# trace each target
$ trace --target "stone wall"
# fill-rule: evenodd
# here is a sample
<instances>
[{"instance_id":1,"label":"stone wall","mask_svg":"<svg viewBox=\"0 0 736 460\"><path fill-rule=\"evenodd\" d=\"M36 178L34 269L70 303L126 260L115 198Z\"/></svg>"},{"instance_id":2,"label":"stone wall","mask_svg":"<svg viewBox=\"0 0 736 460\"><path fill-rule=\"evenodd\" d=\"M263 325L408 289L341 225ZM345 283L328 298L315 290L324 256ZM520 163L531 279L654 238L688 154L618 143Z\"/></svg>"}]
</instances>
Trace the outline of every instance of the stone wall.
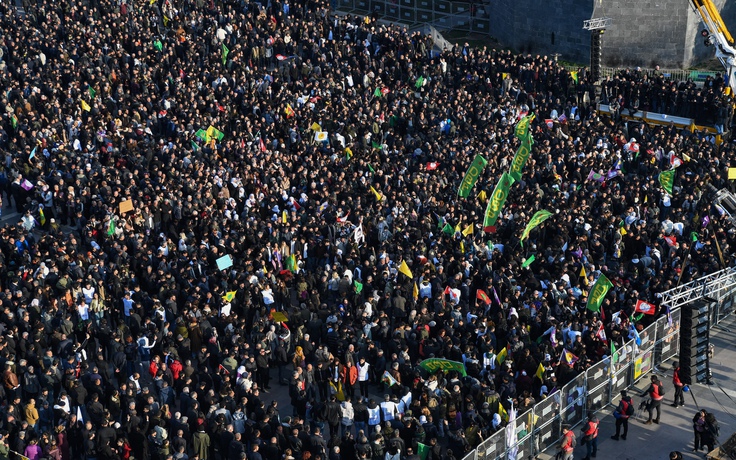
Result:
<instances>
[{"instance_id":1,"label":"stone wall","mask_svg":"<svg viewBox=\"0 0 736 460\"><path fill-rule=\"evenodd\" d=\"M602 38L604 66L632 66L672 68L688 67L713 57L713 49L704 46L700 32L703 28L698 17L691 8L689 0L491 0L483 5L490 14L490 34L503 44L521 52L530 52L534 54L549 54L560 53L565 60L585 63L589 62L590 42L590 33L582 29L583 21L595 17L611 17L614 23L606 31ZM714 0L728 29L736 36L736 0Z\"/></svg>"}]
</instances>

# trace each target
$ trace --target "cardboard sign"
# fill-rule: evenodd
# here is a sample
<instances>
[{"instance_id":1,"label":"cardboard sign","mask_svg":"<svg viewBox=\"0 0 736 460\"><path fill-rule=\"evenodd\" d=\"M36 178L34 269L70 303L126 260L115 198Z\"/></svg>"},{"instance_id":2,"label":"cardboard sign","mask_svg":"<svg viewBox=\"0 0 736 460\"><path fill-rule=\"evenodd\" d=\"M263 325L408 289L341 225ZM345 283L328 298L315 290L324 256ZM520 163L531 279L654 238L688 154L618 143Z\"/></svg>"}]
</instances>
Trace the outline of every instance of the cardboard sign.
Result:
<instances>
[{"instance_id":1,"label":"cardboard sign","mask_svg":"<svg viewBox=\"0 0 736 460\"><path fill-rule=\"evenodd\" d=\"M216 260L218 270L224 270L232 266L233 265L233 261L232 257L228 254Z\"/></svg>"},{"instance_id":2,"label":"cardboard sign","mask_svg":"<svg viewBox=\"0 0 736 460\"><path fill-rule=\"evenodd\" d=\"M728 168L728 178L729 180L733 180L736 179L736 168Z\"/></svg>"},{"instance_id":3,"label":"cardboard sign","mask_svg":"<svg viewBox=\"0 0 736 460\"><path fill-rule=\"evenodd\" d=\"M125 213L134 209L132 200L129 199L124 201L120 202L119 206L120 214Z\"/></svg>"}]
</instances>

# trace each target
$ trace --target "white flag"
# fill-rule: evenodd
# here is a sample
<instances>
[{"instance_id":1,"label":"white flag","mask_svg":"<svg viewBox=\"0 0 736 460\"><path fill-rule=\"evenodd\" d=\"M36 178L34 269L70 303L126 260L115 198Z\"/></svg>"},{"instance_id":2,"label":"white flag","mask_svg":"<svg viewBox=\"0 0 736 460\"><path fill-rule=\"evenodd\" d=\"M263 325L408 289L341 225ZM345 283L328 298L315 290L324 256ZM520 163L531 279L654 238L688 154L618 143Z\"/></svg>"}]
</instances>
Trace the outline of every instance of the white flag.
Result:
<instances>
[{"instance_id":1,"label":"white flag","mask_svg":"<svg viewBox=\"0 0 736 460\"><path fill-rule=\"evenodd\" d=\"M365 238L364 233L362 228L362 224L355 228L354 237L356 244L360 244L365 242Z\"/></svg>"}]
</instances>

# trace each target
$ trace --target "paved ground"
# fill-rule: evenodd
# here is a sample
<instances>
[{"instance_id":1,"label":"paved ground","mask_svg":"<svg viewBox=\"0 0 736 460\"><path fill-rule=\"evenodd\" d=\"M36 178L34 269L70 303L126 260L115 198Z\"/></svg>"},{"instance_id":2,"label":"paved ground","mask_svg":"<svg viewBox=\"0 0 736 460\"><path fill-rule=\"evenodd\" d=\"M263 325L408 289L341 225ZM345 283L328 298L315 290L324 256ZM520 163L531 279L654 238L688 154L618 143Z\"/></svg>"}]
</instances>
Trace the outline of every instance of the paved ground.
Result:
<instances>
[{"instance_id":1,"label":"paved ground","mask_svg":"<svg viewBox=\"0 0 736 460\"><path fill-rule=\"evenodd\" d=\"M677 450L683 453L685 459L705 459L704 452L693 453L692 419L699 406L716 415L721 427L720 441L725 442L736 430L736 322L733 316L711 331L711 341L716 347L715 355L711 363L714 385L693 384L690 396L686 393L686 407L677 409L670 406L674 393L671 382L671 361L659 367L659 377L668 384L659 425L644 425L642 421L630 421L628 440L613 441L609 438L615 431L614 418L610 415L612 410L606 411L606 416L598 415L601 420L598 449L596 460L644 460L667 459L670 451ZM586 452L584 446L578 446L575 453L575 459L584 459ZM555 452L549 452L538 457L543 460L554 458ZM645 378L638 385L640 395L649 380ZM636 406L642 398L634 397Z\"/></svg>"}]
</instances>

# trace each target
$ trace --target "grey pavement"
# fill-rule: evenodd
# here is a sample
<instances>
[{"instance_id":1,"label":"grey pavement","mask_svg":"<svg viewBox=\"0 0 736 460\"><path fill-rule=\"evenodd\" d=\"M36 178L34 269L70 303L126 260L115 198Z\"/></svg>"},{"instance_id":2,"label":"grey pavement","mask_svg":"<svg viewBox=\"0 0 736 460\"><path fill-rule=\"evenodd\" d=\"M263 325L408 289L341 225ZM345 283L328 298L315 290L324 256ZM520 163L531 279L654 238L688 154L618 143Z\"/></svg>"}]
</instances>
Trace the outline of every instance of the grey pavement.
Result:
<instances>
[{"instance_id":1,"label":"grey pavement","mask_svg":"<svg viewBox=\"0 0 736 460\"><path fill-rule=\"evenodd\" d=\"M725 442L736 430L736 321L733 315L718 326L711 329L711 343L715 345L715 353L711 365L714 385L695 384L691 385L691 393L685 393L686 406L678 408L671 407L674 392L671 380L671 361L659 366L657 374L665 384L666 393L662 408L660 424L644 425L646 414L639 420L630 419L627 440L614 441L609 437L616 432L612 414L613 406L601 411L598 415L601 422L599 431L597 460L666 460L671 451L680 451L686 459L705 459L705 452L693 453L692 419L699 406L714 414L720 425L720 442ZM637 385L637 390L630 390L637 408L642 398L638 397L650 379L643 377ZM574 459L584 459L586 452L586 448L578 443ZM541 460L553 459L556 452L551 449L537 457ZM578 425L575 429L576 436L581 431Z\"/></svg>"}]
</instances>

